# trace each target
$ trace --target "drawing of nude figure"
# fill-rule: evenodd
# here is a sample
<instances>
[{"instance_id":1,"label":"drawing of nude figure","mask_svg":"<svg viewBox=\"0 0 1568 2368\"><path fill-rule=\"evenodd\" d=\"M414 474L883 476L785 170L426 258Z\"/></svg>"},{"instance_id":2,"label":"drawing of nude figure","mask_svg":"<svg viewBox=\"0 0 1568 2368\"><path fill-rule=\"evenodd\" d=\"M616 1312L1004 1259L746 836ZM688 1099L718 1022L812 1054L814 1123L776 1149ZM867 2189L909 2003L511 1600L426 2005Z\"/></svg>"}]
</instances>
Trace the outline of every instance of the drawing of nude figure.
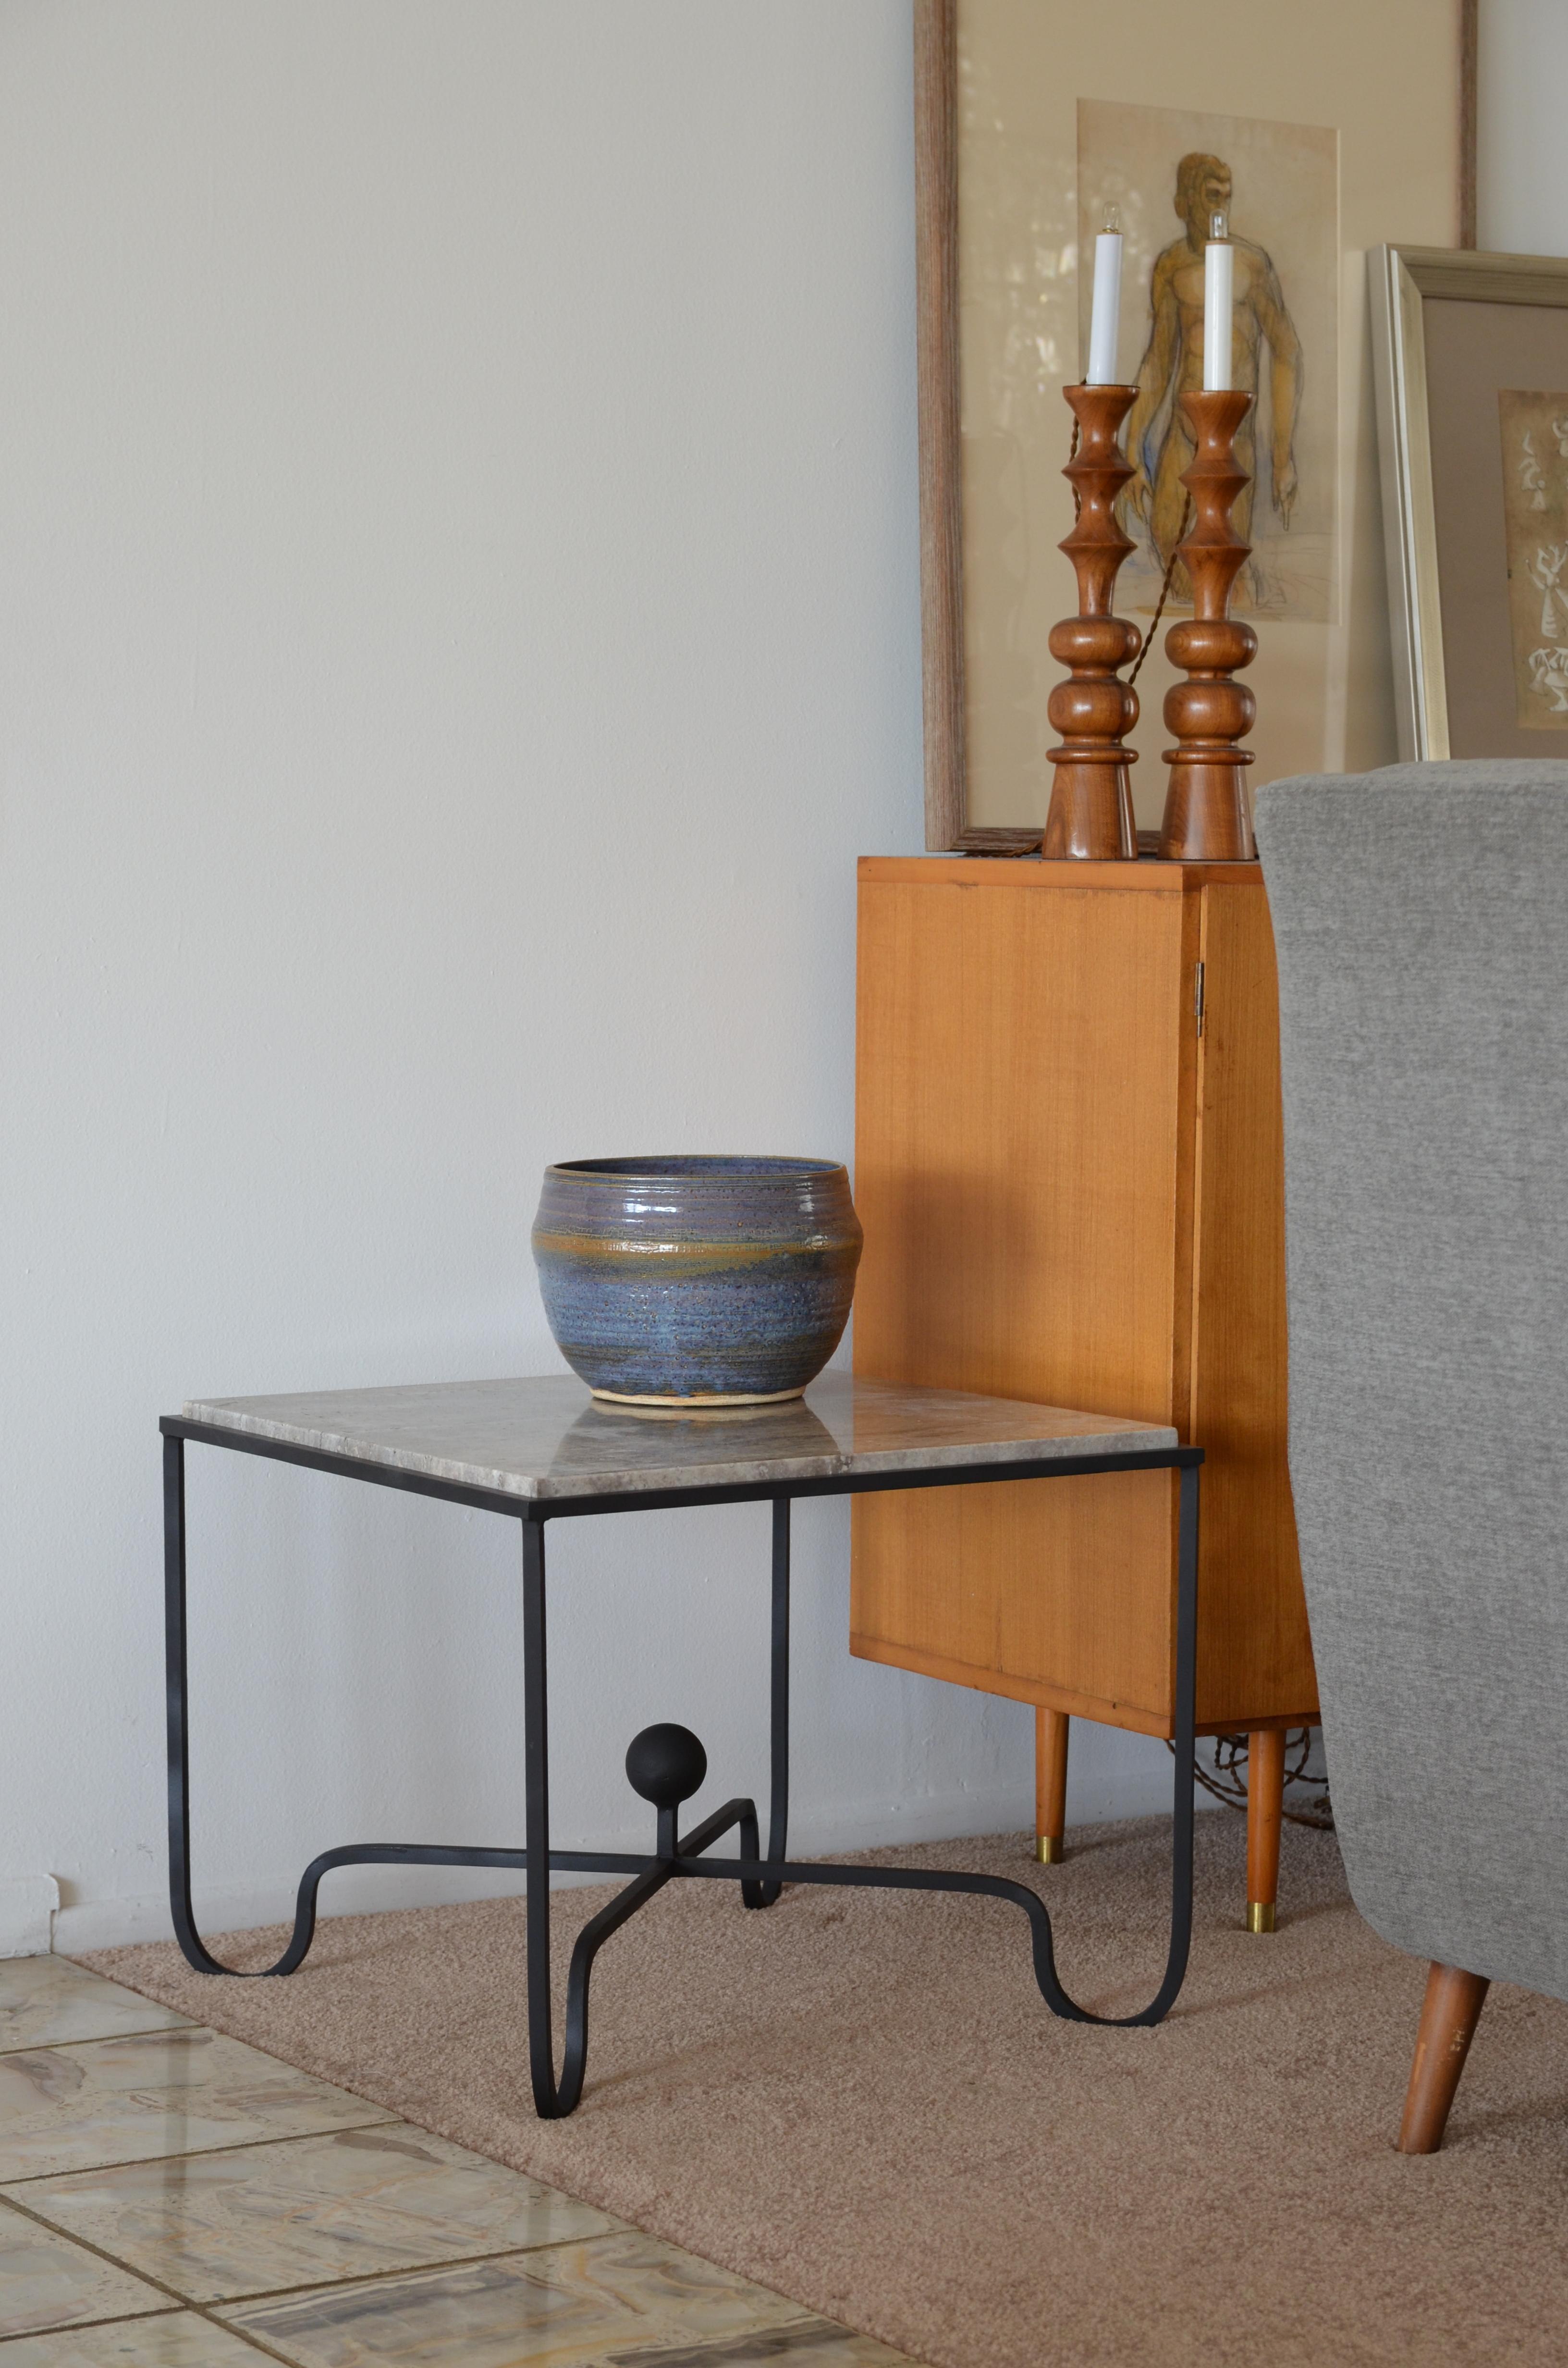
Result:
<instances>
[{"instance_id":1,"label":"drawing of nude figure","mask_svg":"<svg viewBox=\"0 0 1568 2368\"><path fill-rule=\"evenodd\" d=\"M1135 470L1120 506L1144 525L1163 571L1181 534L1187 495L1180 482L1195 450L1177 396L1202 387L1205 250L1213 214L1229 215L1233 190L1232 168L1216 155L1196 153L1182 156L1176 169L1174 207L1187 232L1157 256L1152 276L1153 328L1137 376L1137 394L1128 423L1126 451ZM1303 384L1302 351L1273 262L1264 248L1234 234L1234 302L1232 385L1256 397L1235 441L1238 456L1250 475L1256 469L1256 425L1263 347L1268 348L1267 393L1271 506L1288 530L1299 492L1294 445ZM1237 532L1249 540L1255 486L1247 484L1232 512ZM1185 569L1178 566L1172 580L1173 596L1190 598ZM1265 586L1249 566L1252 598L1262 598Z\"/></svg>"}]
</instances>

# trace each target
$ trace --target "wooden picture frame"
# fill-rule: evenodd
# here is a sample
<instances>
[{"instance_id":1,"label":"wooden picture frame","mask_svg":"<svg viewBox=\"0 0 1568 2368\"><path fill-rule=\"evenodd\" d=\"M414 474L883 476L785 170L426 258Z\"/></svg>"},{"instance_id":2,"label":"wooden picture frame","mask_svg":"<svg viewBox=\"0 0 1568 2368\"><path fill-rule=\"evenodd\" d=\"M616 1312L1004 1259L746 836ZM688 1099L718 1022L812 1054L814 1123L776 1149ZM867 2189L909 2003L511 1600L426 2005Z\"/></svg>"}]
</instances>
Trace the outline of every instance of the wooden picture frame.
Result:
<instances>
[{"instance_id":1,"label":"wooden picture frame","mask_svg":"<svg viewBox=\"0 0 1568 2368\"><path fill-rule=\"evenodd\" d=\"M1371 285L1384 527L1401 757L1407 759L1568 755L1568 587L1556 585L1568 564L1568 259L1386 245L1374 254ZM1536 483L1509 501L1508 409L1532 398L1544 407L1538 435L1516 429L1515 473L1522 462Z\"/></svg>"},{"instance_id":2,"label":"wooden picture frame","mask_svg":"<svg viewBox=\"0 0 1568 2368\"><path fill-rule=\"evenodd\" d=\"M983 748L988 712L971 657L984 556L965 504L964 258L965 118L960 65L990 31L1055 44L1062 63L1050 102L1122 100L1278 119L1294 114L1303 48L1311 45L1318 72L1316 123L1327 123L1325 56L1341 88L1351 204L1341 220L1336 401L1338 472L1334 489L1335 605L1321 626L1287 625L1265 643L1256 674L1260 713L1258 780L1282 770L1362 768L1396 754L1395 660L1386 638L1371 358L1361 280L1367 251L1416 216L1461 247L1474 243L1475 0L1392 0L1369 12L1356 0L1325 0L1318 12L1258 12L1243 0L1219 0L1198 19L1161 0L1129 0L1112 15L1078 10L1064 0L915 0L915 210L926 848L1006 853L1039 842L1051 768L1034 755L1026 811L1007 812ZM1040 624L1061 566L1059 616L1071 606L1071 573L1051 548L1062 535L1048 507L1067 495L1038 488L1028 564L1035 572L1034 607L1019 637L1033 709L1040 714L1054 673ZM1173 676L1156 649L1145 672L1140 821L1156 819L1164 795L1160 696ZM1400 136L1430 141L1422 172L1411 172L1408 146L1381 182L1368 159L1387 120L1390 58L1404 59ZM1076 170L1057 153L1046 161L1059 178ZM1413 93L1408 76L1424 73L1432 87ZM1062 461L1071 423L1061 406ZM1278 683L1268 666L1284 651ZM1010 89L1043 88L1040 76Z\"/></svg>"}]
</instances>

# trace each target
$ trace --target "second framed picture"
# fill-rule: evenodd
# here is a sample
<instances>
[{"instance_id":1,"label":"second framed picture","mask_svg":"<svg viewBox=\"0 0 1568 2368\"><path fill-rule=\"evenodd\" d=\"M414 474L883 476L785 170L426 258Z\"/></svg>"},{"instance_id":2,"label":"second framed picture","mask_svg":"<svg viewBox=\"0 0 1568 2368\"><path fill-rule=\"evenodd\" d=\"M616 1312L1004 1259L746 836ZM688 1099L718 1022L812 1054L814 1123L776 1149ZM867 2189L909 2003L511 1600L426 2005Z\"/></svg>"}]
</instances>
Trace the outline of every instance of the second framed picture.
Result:
<instances>
[{"instance_id":1,"label":"second framed picture","mask_svg":"<svg viewBox=\"0 0 1568 2368\"><path fill-rule=\"evenodd\" d=\"M1406 757L1554 757L1568 753L1568 259L1388 247L1374 256L1372 280L1383 492L1400 753Z\"/></svg>"}]
</instances>

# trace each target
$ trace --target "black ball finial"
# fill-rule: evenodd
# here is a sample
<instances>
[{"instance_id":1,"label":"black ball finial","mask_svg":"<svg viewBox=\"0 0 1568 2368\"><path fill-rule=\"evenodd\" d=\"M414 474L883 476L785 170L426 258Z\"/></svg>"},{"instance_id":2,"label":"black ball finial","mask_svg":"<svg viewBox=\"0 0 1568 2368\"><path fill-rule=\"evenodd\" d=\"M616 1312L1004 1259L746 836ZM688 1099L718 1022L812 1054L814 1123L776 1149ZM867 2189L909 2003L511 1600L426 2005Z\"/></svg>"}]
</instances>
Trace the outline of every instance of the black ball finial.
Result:
<instances>
[{"instance_id":1,"label":"black ball finial","mask_svg":"<svg viewBox=\"0 0 1568 2368\"><path fill-rule=\"evenodd\" d=\"M643 1729L632 1739L626 1756L626 1773L634 1791L660 1809L674 1809L701 1788L707 1773L707 1756L700 1739L686 1726L664 1722Z\"/></svg>"}]
</instances>

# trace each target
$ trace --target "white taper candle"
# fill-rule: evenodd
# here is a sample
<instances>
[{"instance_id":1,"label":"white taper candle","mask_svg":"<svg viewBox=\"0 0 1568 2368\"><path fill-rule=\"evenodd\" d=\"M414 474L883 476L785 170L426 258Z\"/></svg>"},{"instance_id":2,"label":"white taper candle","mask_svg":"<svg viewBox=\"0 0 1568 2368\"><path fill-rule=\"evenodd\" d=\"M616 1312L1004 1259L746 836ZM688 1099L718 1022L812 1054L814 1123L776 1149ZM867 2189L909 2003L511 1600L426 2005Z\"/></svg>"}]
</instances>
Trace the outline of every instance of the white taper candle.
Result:
<instances>
[{"instance_id":1,"label":"white taper candle","mask_svg":"<svg viewBox=\"0 0 1568 2368\"><path fill-rule=\"evenodd\" d=\"M1123 242L1115 208L1107 206L1104 230L1096 236L1088 364L1085 382L1096 386L1120 383L1118 375L1119 322Z\"/></svg>"},{"instance_id":2,"label":"white taper candle","mask_svg":"<svg viewBox=\"0 0 1568 2368\"><path fill-rule=\"evenodd\" d=\"M1233 248L1228 241L1228 222L1223 213L1211 216L1211 237L1205 249L1204 343L1203 384L1205 392L1229 390L1232 381L1233 282Z\"/></svg>"}]
</instances>

